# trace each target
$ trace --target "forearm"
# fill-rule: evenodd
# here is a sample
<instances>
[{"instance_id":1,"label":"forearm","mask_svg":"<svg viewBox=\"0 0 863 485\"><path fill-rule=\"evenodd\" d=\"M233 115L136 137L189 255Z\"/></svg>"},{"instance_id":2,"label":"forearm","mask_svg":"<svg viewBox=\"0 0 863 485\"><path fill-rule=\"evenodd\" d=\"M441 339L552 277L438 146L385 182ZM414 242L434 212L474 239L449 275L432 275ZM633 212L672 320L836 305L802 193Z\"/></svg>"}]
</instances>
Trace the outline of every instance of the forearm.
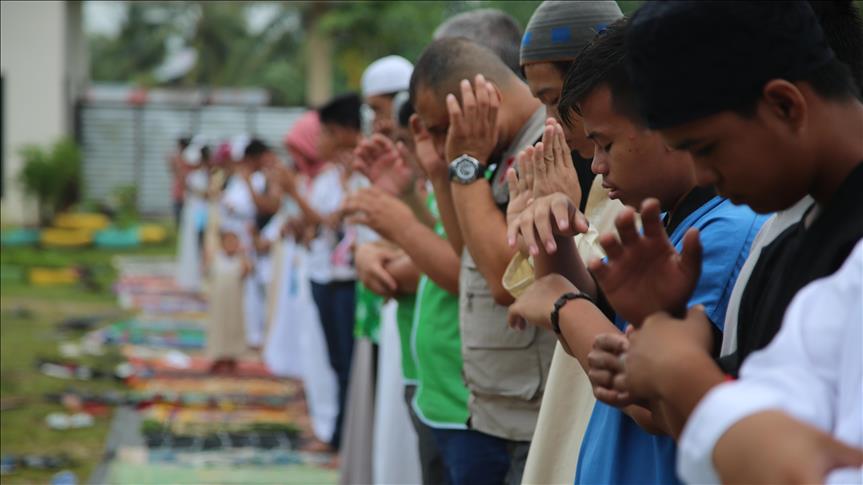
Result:
<instances>
[{"instance_id":1,"label":"forearm","mask_svg":"<svg viewBox=\"0 0 863 485\"><path fill-rule=\"evenodd\" d=\"M589 371L588 355L592 349L596 337L601 334L612 333L622 333L595 305L584 299L575 299L568 302L559 312L559 321L562 337L566 342L565 348L569 347L568 353L578 360L585 372Z\"/></svg>"},{"instance_id":2,"label":"forearm","mask_svg":"<svg viewBox=\"0 0 863 485\"><path fill-rule=\"evenodd\" d=\"M433 228L435 224L435 220L418 192L413 191L401 199L411 208L411 209L418 220L427 226Z\"/></svg>"},{"instance_id":3,"label":"forearm","mask_svg":"<svg viewBox=\"0 0 863 485\"><path fill-rule=\"evenodd\" d=\"M253 192L253 198L256 208L259 213L269 214L273 214L277 212L279 208L279 199L269 194L257 194Z\"/></svg>"},{"instance_id":4,"label":"forearm","mask_svg":"<svg viewBox=\"0 0 863 485\"><path fill-rule=\"evenodd\" d=\"M463 238L454 206L450 182L446 176L436 176L431 178L439 214L447 236L447 241L457 255L461 255L463 250Z\"/></svg>"},{"instance_id":5,"label":"forearm","mask_svg":"<svg viewBox=\"0 0 863 485\"><path fill-rule=\"evenodd\" d=\"M725 375L706 352L691 353L684 361L686 365L678 365L672 370L665 372L658 372L656 376L658 388L672 436L677 439L690 415L701 400L711 389L725 381Z\"/></svg>"},{"instance_id":6,"label":"forearm","mask_svg":"<svg viewBox=\"0 0 863 485\"><path fill-rule=\"evenodd\" d=\"M416 293L420 272L409 256L406 254L386 264L384 267L387 272L391 274L398 284L397 289L397 293L407 295Z\"/></svg>"},{"instance_id":7,"label":"forearm","mask_svg":"<svg viewBox=\"0 0 863 485\"><path fill-rule=\"evenodd\" d=\"M453 203L464 242L479 270L485 279L497 303L503 305L512 304L513 298L502 286L502 277L515 251L507 245L506 222L503 215L495 204L490 186L484 178L468 185L452 184Z\"/></svg>"},{"instance_id":8,"label":"forearm","mask_svg":"<svg viewBox=\"0 0 863 485\"><path fill-rule=\"evenodd\" d=\"M575 285L579 290L596 298L597 292L596 285L580 256L573 238L569 237L556 237L557 251L550 255L541 249L538 255L534 257L535 272L536 278L554 273L562 275Z\"/></svg>"},{"instance_id":9,"label":"forearm","mask_svg":"<svg viewBox=\"0 0 863 485\"><path fill-rule=\"evenodd\" d=\"M413 220L390 237L409 256L420 272L426 275L440 287L453 294L458 294L460 262L459 258L449 243L438 235L434 231L417 220Z\"/></svg>"}]
</instances>

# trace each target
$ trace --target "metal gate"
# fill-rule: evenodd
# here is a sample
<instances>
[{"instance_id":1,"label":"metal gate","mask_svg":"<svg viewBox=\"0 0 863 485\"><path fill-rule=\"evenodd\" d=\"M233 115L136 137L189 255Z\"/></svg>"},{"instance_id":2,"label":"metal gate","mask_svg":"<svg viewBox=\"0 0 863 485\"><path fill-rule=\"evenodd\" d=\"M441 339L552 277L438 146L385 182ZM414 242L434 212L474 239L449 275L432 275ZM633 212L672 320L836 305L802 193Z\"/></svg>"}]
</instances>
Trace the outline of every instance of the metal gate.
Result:
<instances>
[{"instance_id":1,"label":"metal gate","mask_svg":"<svg viewBox=\"0 0 863 485\"><path fill-rule=\"evenodd\" d=\"M184 135L203 134L215 143L238 134L247 133L262 139L283 159L287 157L281 140L305 109L250 106L202 106L198 107L159 105L131 106L127 104L89 102L80 106L78 131L83 152L83 187L85 200L105 200L117 187L137 185L138 209L142 214L157 216L168 215L171 211L171 176L167 161L168 154L175 148L177 138Z\"/></svg>"}]
</instances>

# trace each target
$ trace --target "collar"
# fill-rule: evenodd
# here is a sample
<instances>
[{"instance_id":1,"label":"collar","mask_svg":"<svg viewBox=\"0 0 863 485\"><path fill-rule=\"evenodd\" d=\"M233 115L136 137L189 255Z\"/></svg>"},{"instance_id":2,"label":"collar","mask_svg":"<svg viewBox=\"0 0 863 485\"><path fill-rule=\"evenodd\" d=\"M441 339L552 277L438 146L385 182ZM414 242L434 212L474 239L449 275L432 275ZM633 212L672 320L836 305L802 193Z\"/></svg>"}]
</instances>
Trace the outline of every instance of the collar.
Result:
<instances>
[{"instance_id":1,"label":"collar","mask_svg":"<svg viewBox=\"0 0 863 485\"><path fill-rule=\"evenodd\" d=\"M540 106L531 116L516 134L513 140L501 157L505 161L516 156L522 150L526 147L535 143L542 136L545 125L546 115L546 111L545 106Z\"/></svg>"},{"instance_id":2,"label":"collar","mask_svg":"<svg viewBox=\"0 0 863 485\"><path fill-rule=\"evenodd\" d=\"M667 234L671 235L678 226L691 214L717 195L715 187L711 186L705 187L696 186L683 198L673 210L666 213L663 221L665 224Z\"/></svg>"}]
</instances>

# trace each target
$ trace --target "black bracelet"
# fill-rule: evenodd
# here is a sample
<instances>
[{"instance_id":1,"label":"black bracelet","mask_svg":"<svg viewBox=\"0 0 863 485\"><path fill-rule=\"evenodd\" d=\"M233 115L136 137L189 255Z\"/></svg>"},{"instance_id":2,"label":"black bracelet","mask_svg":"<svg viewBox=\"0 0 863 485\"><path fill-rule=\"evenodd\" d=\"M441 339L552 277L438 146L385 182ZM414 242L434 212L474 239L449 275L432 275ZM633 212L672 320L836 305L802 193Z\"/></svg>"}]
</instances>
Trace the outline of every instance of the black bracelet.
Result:
<instances>
[{"instance_id":1,"label":"black bracelet","mask_svg":"<svg viewBox=\"0 0 863 485\"><path fill-rule=\"evenodd\" d=\"M568 292L559 297L554 303L550 317L552 329L556 334L560 335L561 331L559 323L559 312L562 307L565 306L568 301L578 299L583 299L590 302L596 306L595 300L588 294L579 291L578 293Z\"/></svg>"}]
</instances>

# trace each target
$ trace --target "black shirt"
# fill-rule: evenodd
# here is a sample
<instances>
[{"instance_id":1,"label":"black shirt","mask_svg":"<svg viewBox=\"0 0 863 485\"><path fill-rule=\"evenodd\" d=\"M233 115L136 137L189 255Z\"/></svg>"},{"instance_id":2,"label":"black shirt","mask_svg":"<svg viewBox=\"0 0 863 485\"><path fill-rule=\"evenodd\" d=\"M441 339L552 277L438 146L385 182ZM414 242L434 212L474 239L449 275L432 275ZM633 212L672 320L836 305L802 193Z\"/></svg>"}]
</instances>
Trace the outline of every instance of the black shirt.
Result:
<instances>
[{"instance_id":1,"label":"black shirt","mask_svg":"<svg viewBox=\"0 0 863 485\"><path fill-rule=\"evenodd\" d=\"M804 224L806 217L788 228L771 243L763 248L742 295L738 317L737 351L718 360L723 371L736 377L742 364L750 354L767 346L780 329L785 312L795 294L810 282L836 272L850 254L856 244L863 236L863 162L860 163L845 180L831 200L807 229Z\"/></svg>"}]
</instances>

